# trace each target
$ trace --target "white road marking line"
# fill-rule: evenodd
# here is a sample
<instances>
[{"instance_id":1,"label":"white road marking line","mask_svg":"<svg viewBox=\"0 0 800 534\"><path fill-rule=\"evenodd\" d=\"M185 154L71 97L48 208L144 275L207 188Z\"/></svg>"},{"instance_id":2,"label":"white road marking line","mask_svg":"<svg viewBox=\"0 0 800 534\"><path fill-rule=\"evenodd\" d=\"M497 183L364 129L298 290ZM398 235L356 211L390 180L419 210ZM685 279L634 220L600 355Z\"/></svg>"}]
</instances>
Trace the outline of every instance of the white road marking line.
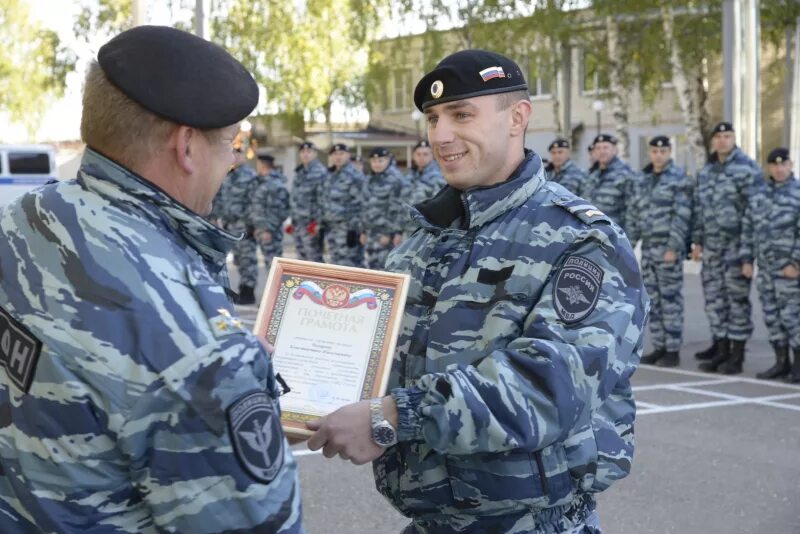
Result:
<instances>
[{"instance_id":1,"label":"white road marking line","mask_svg":"<svg viewBox=\"0 0 800 534\"><path fill-rule=\"evenodd\" d=\"M800 411L800 406L782 404L774 401L800 398L800 394L790 394L774 395L762 397L742 397L714 392L710 392L716 397L722 397L723 400L667 406L659 408L651 409L637 410L637 415L644 415L685 411L700 409L722 407L747 404L754 404ZM700 394L700 391L692 391L688 388L679 388L680 392L687 389L691 391L685 391L686 392Z\"/></svg>"},{"instance_id":2,"label":"white road marking line","mask_svg":"<svg viewBox=\"0 0 800 534\"><path fill-rule=\"evenodd\" d=\"M641 386L633 386L633 392L658 390L667 388L673 386L711 386L729 384L738 382L738 379L717 379L715 380L697 381L673 383L650 384Z\"/></svg>"},{"instance_id":3,"label":"white road marking line","mask_svg":"<svg viewBox=\"0 0 800 534\"><path fill-rule=\"evenodd\" d=\"M654 409L663 407L663 406L651 403L638 400L636 400L636 405L638 410L639 407L646 409Z\"/></svg>"},{"instance_id":4,"label":"white road marking line","mask_svg":"<svg viewBox=\"0 0 800 534\"><path fill-rule=\"evenodd\" d=\"M733 380L755 384L796 390L800 391L800 385L791 384L772 380L764 380L736 375L731 377ZM644 369L671 373L704 378L709 379L713 374L697 371L693 371L675 368L665 368L648 365L639 366ZM717 375L722 378L726 375Z\"/></svg>"}]
</instances>

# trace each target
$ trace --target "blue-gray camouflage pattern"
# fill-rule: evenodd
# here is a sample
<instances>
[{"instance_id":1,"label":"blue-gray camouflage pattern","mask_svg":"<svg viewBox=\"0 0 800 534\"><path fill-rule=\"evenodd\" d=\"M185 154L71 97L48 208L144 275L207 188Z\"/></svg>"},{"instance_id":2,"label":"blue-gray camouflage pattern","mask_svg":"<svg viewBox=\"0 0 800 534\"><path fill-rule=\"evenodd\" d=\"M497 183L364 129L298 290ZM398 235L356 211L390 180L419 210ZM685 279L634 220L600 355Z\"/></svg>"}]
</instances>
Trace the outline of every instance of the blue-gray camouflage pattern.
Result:
<instances>
[{"instance_id":1,"label":"blue-gray camouflage pattern","mask_svg":"<svg viewBox=\"0 0 800 534\"><path fill-rule=\"evenodd\" d=\"M791 175L785 182L778 182L769 176L762 186L755 188L749 200L743 223L742 241L739 255L742 263L758 264L757 286L770 342L777 345L800 349L800 280L785 277L782 272L787 265L800 266L800 183Z\"/></svg>"},{"instance_id":2,"label":"blue-gray camouflage pattern","mask_svg":"<svg viewBox=\"0 0 800 534\"><path fill-rule=\"evenodd\" d=\"M437 161L433 160L421 169L414 169L409 172L406 179L407 189L402 198L406 206L412 206L431 198L437 194L446 184ZM409 215L408 207L405 207L403 215L407 220L404 230L409 234L413 232L418 226L415 219Z\"/></svg>"},{"instance_id":3,"label":"blue-gray camouflage pattern","mask_svg":"<svg viewBox=\"0 0 800 534\"><path fill-rule=\"evenodd\" d=\"M364 250L359 241L363 203L364 175L349 161L339 169L332 169L328 177L323 184L319 195L320 200L321 218L324 228L327 250L332 264L360 267L364 267Z\"/></svg>"},{"instance_id":4,"label":"blue-gray camouflage pattern","mask_svg":"<svg viewBox=\"0 0 800 534\"><path fill-rule=\"evenodd\" d=\"M750 280L742 276L739 250L741 245L742 223L751 189L763 182L763 175L757 164L736 147L724 161L720 162L715 152L710 156L709 161L698 173L694 193L692 224L692 242L703 246L701 278L705 297L705 308L713 337L717 339L747 340L753 331L750 297Z\"/></svg>"},{"instance_id":5,"label":"blue-gray camouflage pattern","mask_svg":"<svg viewBox=\"0 0 800 534\"><path fill-rule=\"evenodd\" d=\"M400 441L373 464L378 490L423 533L427 524L449 524L466 533L490 518L533 513L545 533L557 528L566 513L589 513L593 495L629 473L633 454L635 405L630 379L640 360L648 303L633 250L619 227L595 208L559 185L546 181L540 157L530 151L509 180L491 187L469 189L463 193L447 186L434 200L418 206L417 216L422 228L390 253L386 270L409 273L411 282L389 383L398 408Z\"/></svg>"},{"instance_id":6,"label":"blue-gray camouflage pattern","mask_svg":"<svg viewBox=\"0 0 800 534\"><path fill-rule=\"evenodd\" d=\"M302 532L300 498L296 465L278 423L277 391L270 360L260 342L239 322L222 286L226 283L225 256L237 239L180 205L152 185L88 148L77 178L35 190L0 209L0 306L43 344L27 393L11 382L7 369L0 370L0 405L4 414L0 423L0 520L2 533L131 533ZM225 411L253 392L266 402L273 418L261 429L273 468L282 464L269 484L258 480L238 462Z\"/></svg>"},{"instance_id":7,"label":"blue-gray camouflage pattern","mask_svg":"<svg viewBox=\"0 0 800 534\"><path fill-rule=\"evenodd\" d=\"M218 209L224 229L235 234L244 234L244 238L236 242L233 248L233 260L240 278L240 284L255 287L258 275L257 258L257 245L253 236L254 230L251 208L254 194L259 183L259 179L255 170L247 164L237 166L230 171L220 190L218 197L220 206Z\"/></svg>"},{"instance_id":8,"label":"blue-gray camouflage pattern","mask_svg":"<svg viewBox=\"0 0 800 534\"><path fill-rule=\"evenodd\" d=\"M389 253L392 249L394 236L402 232L404 224L404 219L407 215L407 206L402 201L406 185L404 178L393 164L380 173L368 173L365 178L363 197L363 207L360 226L366 237L366 243L365 247L367 267L373 269L383 269ZM381 245L381 240L386 241Z\"/></svg>"},{"instance_id":9,"label":"blue-gray camouflage pattern","mask_svg":"<svg viewBox=\"0 0 800 534\"><path fill-rule=\"evenodd\" d=\"M265 261L266 268L269 269L273 258L283 254L283 224L290 212L290 196L286 184L286 179L278 170L272 170L267 176L259 178L259 182L254 193L251 209L251 217L255 230L256 238ZM259 239L259 232L267 231L271 236L270 242L265 243Z\"/></svg>"},{"instance_id":10,"label":"blue-gray camouflage pattern","mask_svg":"<svg viewBox=\"0 0 800 534\"><path fill-rule=\"evenodd\" d=\"M655 173L652 164L645 167L635 189L632 211L636 216L630 218L631 222L629 238L632 243L642 240L641 266L645 287L651 300L649 323L654 348L675 352L679 351L682 343L683 323L683 260L691 219L691 183L683 169L670 160L660 174ZM678 260L670 263L663 261L664 253L669 250L675 252Z\"/></svg>"},{"instance_id":11,"label":"blue-gray camouflage pattern","mask_svg":"<svg viewBox=\"0 0 800 534\"><path fill-rule=\"evenodd\" d=\"M577 195L582 183L587 179L587 174L582 170L571 160L567 160L557 172L555 166L551 163L546 167L547 175L547 179L561 185L571 192Z\"/></svg>"},{"instance_id":12,"label":"blue-gray camouflage pattern","mask_svg":"<svg viewBox=\"0 0 800 534\"><path fill-rule=\"evenodd\" d=\"M294 239L298 257L304 260L319 262L323 262L322 243L318 235L312 235L307 230L308 225L314 220L319 225L321 220L320 191L328 176L328 171L318 159L314 159L307 167L301 164L296 168L291 193L291 217L294 230Z\"/></svg>"},{"instance_id":13,"label":"blue-gray camouflage pattern","mask_svg":"<svg viewBox=\"0 0 800 534\"><path fill-rule=\"evenodd\" d=\"M620 226L627 234L631 223L630 218L636 215L630 207L638 178L637 173L616 155L606 168L602 169L599 165L594 165L588 176L580 185L576 194L594 205Z\"/></svg>"}]
</instances>

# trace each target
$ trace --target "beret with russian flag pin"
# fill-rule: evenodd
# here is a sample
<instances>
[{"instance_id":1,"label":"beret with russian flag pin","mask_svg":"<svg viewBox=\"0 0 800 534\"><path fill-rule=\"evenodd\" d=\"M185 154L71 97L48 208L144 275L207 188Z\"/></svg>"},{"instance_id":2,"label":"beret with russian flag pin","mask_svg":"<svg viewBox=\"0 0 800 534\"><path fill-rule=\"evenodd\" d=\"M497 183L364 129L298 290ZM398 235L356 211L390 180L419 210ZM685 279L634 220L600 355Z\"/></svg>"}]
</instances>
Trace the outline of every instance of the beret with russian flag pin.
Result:
<instances>
[{"instance_id":1,"label":"beret with russian flag pin","mask_svg":"<svg viewBox=\"0 0 800 534\"><path fill-rule=\"evenodd\" d=\"M470 49L457 52L443 59L433 70L422 77L414 90L414 103L421 112L433 105L486 95L523 90L528 88L521 70L514 61L498 53L477 49Z\"/></svg>"}]
</instances>

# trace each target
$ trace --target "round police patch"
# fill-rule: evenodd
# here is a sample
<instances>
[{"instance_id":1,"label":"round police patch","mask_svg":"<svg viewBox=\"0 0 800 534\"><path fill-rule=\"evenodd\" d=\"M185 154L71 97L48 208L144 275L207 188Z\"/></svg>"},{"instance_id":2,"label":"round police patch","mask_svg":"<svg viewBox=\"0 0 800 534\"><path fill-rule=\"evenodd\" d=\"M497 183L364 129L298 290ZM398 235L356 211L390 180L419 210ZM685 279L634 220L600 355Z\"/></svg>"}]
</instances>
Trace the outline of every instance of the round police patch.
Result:
<instances>
[{"instance_id":1,"label":"round police patch","mask_svg":"<svg viewBox=\"0 0 800 534\"><path fill-rule=\"evenodd\" d=\"M263 391L246 394L229 407L227 411L229 431L237 459L248 474L257 481L269 484L277 475L284 463L284 438L281 430L280 417L276 402Z\"/></svg>"},{"instance_id":2,"label":"round police patch","mask_svg":"<svg viewBox=\"0 0 800 534\"><path fill-rule=\"evenodd\" d=\"M583 319L593 311L598 301L603 277L603 271L597 264L581 256L569 256L557 274L553 288L553 298L555 309L559 318L566 323L574 323Z\"/></svg>"}]
</instances>

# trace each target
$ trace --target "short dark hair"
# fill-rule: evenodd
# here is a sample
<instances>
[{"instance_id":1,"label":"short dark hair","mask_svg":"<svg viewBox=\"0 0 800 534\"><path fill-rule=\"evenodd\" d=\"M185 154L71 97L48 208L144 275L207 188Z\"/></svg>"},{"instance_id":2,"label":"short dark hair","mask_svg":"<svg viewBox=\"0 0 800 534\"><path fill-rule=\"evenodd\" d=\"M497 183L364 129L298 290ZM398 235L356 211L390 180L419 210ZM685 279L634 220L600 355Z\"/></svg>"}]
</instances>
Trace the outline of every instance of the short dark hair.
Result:
<instances>
[{"instance_id":1,"label":"short dark hair","mask_svg":"<svg viewBox=\"0 0 800 534\"><path fill-rule=\"evenodd\" d=\"M518 101L523 100L530 100L530 94L528 89L521 89L523 90L512 91L499 94L497 99L498 105L498 109L502 110L506 109Z\"/></svg>"}]
</instances>

